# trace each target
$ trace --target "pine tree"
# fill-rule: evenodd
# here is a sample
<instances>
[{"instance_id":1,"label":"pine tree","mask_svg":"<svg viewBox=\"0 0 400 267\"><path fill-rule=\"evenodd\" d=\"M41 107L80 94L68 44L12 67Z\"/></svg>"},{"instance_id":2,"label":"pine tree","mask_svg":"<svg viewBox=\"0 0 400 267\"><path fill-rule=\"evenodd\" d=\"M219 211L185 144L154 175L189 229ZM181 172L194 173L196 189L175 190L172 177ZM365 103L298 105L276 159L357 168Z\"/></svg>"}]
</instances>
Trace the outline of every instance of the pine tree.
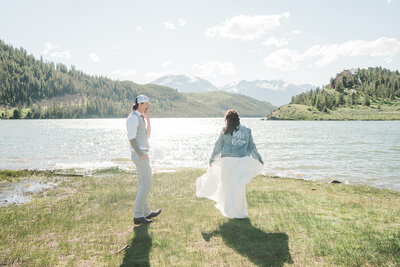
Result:
<instances>
[{"instance_id":1,"label":"pine tree","mask_svg":"<svg viewBox=\"0 0 400 267\"><path fill-rule=\"evenodd\" d=\"M363 105L366 106L370 106L371 102L370 104L370 99L368 95L367 94L364 98L364 100Z\"/></svg>"},{"instance_id":2,"label":"pine tree","mask_svg":"<svg viewBox=\"0 0 400 267\"><path fill-rule=\"evenodd\" d=\"M13 114L14 115L10 118L15 119L21 119L21 114L19 110L18 109L14 109Z\"/></svg>"}]
</instances>

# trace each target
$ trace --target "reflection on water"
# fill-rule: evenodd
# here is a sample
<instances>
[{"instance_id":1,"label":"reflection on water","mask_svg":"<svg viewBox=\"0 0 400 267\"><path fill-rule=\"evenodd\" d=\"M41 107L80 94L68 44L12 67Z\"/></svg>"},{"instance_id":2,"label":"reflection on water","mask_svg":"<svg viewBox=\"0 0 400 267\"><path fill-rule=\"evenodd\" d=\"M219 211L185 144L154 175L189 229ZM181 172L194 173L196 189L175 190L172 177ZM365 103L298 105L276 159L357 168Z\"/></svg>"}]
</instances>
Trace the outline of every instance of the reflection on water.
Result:
<instances>
[{"instance_id":1,"label":"reflection on water","mask_svg":"<svg viewBox=\"0 0 400 267\"><path fill-rule=\"evenodd\" d=\"M349 121L265 121L242 118L242 124L251 128L255 142L265 162L265 173L269 175L319 180L335 179L349 182L350 184L363 183L400 190L400 122ZM0 169L56 169L79 168L86 170L111 167L134 168L130 160L129 144L126 136L125 119L85 119L83 120L15 120L0 121ZM182 167L195 167L206 168L207 162L223 124L223 118L210 118L192 119L180 118L178 119L152 119L152 135L150 141L151 148L150 155L153 169L157 170L174 169Z\"/></svg>"}]
</instances>

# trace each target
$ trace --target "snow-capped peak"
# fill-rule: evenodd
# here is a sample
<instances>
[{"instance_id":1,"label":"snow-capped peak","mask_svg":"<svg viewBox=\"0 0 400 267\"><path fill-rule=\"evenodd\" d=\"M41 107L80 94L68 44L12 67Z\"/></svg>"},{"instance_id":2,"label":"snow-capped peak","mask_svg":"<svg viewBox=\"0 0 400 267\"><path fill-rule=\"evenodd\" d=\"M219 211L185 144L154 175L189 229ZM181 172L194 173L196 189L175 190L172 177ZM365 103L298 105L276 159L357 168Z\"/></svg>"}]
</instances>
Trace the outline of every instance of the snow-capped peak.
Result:
<instances>
[{"instance_id":1,"label":"snow-capped peak","mask_svg":"<svg viewBox=\"0 0 400 267\"><path fill-rule=\"evenodd\" d=\"M152 82L154 84L162 85L174 88L181 92L206 92L219 90L216 87L206 80L205 80L193 75L170 75L159 78Z\"/></svg>"}]
</instances>

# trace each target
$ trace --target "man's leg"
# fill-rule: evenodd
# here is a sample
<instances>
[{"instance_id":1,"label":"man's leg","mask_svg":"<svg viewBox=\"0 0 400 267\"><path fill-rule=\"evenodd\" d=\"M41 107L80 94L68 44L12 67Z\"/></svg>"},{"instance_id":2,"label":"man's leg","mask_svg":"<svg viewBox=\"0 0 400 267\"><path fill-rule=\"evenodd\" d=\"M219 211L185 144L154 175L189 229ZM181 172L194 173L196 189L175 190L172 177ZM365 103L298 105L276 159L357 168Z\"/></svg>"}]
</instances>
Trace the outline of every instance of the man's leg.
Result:
<instances>
[{"instance_id":1,"label":"man's leg","mask_svg":"<svg viewBox=\"0 0 400 267\"><path fill-rule=\"evenodd\" d=\"M144 217L146 217L151 214L151 211L149 201L149 195L152 184L152 170L150 166L149 160L148 159L144 161L147 163L144 172L145 172L144 177L145 177L143 185L144 197L145 200L144 205Z\"/></svg>"},{"instance_id":2,"label":"man's leg","mask_svg":"<svg viewBox=\"0 0 400 267\"><path fill-rule=\"evenodd\" d=\"M151 213L149 204L148 199L148 195L150 191L151 187L152 177L151 169L149 164L149 160L142 160L136 152L132 152L132 160L135 164L138 178L138 190L134 206L134 218L138 218L145 217Z\"/></svg>"}]
</instances>

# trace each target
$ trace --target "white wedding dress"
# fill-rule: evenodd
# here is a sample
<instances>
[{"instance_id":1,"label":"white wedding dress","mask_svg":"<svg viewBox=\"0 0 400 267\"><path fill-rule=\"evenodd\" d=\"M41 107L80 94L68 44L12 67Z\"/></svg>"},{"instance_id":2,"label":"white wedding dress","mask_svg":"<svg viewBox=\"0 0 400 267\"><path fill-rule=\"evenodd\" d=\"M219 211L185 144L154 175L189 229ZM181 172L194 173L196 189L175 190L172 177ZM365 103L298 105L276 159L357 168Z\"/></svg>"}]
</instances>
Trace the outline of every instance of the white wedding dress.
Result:
<instances>
[{"instance_id":1,"label":"white wedding dress","mask_svg":"<svg viewBox=\"0 0 400 267\"><path fill-rule=\"evenodd\" d=\"M216 202L216 208L225 216L229 218L247 218L248 216L246 194L246 186L251 180L254 177L261 172L263 165L257 160L252 157L249 156L245 157L224 157L217 160L208 168L207 172L196 180L196 195L199 197L203 197L208 198Z\"/></svg>"}]
</instances>

